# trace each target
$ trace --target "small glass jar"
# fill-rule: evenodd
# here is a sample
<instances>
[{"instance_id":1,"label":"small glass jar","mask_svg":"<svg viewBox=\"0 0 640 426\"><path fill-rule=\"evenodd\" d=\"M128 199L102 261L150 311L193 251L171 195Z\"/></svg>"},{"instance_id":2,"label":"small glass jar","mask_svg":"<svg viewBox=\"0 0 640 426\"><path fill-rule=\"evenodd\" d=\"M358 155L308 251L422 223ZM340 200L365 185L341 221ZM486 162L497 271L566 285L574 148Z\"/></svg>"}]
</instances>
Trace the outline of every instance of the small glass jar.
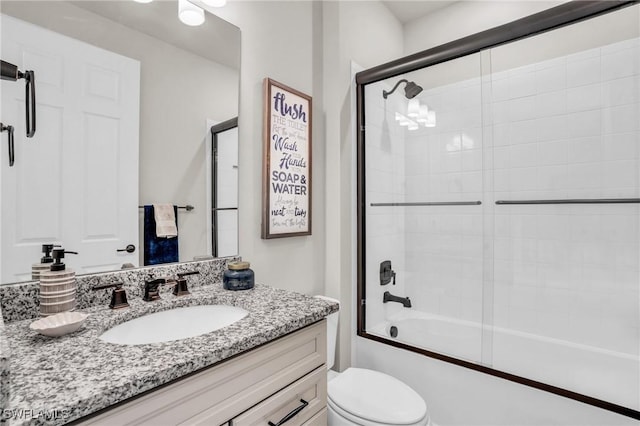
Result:
<instances>
[{"instance_id":1,"label":"small glass jar","mask_svg":"<svg viewBox=\"0 0 640 426\"><path fill-rule=\"evenodd\" d=\"M227 290L246 290L254 287L254 272L249 268L250 264L249 262L238 261L228 263L228 269L224 271L223 278L223 287Z\"/></svg>"}]
</instances>

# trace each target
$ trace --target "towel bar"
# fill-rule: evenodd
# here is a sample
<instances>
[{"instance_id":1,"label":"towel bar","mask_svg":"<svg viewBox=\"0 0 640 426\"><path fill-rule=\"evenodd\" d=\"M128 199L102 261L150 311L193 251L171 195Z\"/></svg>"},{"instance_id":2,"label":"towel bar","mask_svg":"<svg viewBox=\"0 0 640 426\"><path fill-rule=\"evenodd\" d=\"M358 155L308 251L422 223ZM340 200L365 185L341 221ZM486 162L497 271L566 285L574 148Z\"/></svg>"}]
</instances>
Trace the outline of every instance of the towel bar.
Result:
<instances>
[{"instance_id":1,"label":"towel bar","mask_svg":"<svg viewBox=\"0 0 640 426\"><path fill-rule=\"evenodd\" d=\"M178 209L186 209L186 211L190 211L194 210L195 207L191 205L187 205L185 206L177 206ZM142 209L145 206L138 206L138 208Z\"/></svg>"}]
</instances>

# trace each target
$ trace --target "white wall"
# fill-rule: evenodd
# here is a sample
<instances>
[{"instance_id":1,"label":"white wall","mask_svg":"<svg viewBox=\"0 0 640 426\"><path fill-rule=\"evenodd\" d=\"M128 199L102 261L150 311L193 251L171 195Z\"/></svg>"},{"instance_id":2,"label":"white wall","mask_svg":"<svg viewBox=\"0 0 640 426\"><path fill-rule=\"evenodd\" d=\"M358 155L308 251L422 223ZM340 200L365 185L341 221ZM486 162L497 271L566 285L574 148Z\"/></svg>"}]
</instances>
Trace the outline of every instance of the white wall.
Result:
<instances>
[{"instance_id":1,"label":"white wall","mask_svg":"<svg viewBox=\"0 0 640 426\"><path fill-rule=\"evenodd\" d=\"M495 27L541 11L560 4L565 1L464 1L454 2L449 6L437 10L430 14L407 23L404 27L404 55L415 53L470 35Z\"/></svg>"},{"instance_id":2,"label":"white wall","mask_svg":"<svg viewBox=\"0 0 640 426\"><path fill-rule=\"evenodd\" d=\"M349 366L351 361L351 342L355 328L354 299L355 281L353 277L353 266L356 260L352 243L353 231L353 213L351 209L355 195L352 189L355 159L353 155L354 143L352 136L355 123L351 108L351 68L352 62L363 68L368 68L402 56L402 26L379 1L341 2L323 2L324 54L324 84L325 100L323 113L326 132L325 142L327 173L325 178L326 210L326 262L325 266L326 294L340 299L342 303L338 349L339 355L336 368L343 369Z\"/></svg>"},{"instance_id":3,"label":"white wall","mask_svg":"<svg viewBox=\"0 0 640 426\"><path fill-rule=\"evenodd\" d=\"M240 254L252 263L258 282L310 294L326 294L340 299L343 304L341 321L339 366L343 368L350 364L351 319L352 293L355 285L352 279L352 217L350 208L354 195L351 191L352 163L350 70L352 60L367 68L399 57L402 53L402 27L383 5L376 1L353 2L269 1L231 2L226 8L212 11L240 28L242 32L241 93L240 110ZM262 79L269 77L313 96L313 236L265 240L260 239L262 172Z\"/></svg>"},{"instance_id":4,"label":"white wall","mask_svg":"<svg viewBox=\"0 0 640 426\"><path fill-rule=\"evenodd\" d=\"M325 153L322 118L322 56L320 32L322 23L321 4L304 1L244 1L231 3L219 10L210 10L240 28L242 44L240 83L239 144L239 239L240 255L252 265L257 282L308 294L320 294L324 292L325 238L324 190L325 168ZM260 238L261 212L263 141L263 80L267 76L313 97L312 158L312 236L307 236L264 240Z\"/></svg>"}]
</instances>

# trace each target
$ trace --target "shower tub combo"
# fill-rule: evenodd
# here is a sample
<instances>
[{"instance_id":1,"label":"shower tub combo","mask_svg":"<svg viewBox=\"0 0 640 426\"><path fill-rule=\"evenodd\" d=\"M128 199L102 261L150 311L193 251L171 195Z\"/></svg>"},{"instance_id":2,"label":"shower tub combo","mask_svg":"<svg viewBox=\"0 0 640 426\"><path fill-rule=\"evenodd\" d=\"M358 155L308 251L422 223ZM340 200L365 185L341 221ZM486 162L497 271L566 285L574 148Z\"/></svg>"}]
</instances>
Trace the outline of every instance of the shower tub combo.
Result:
<instances>
[{"instance_id":1,"label":"shower tub combo","mask_svg":"<svg viewBox=\"0 0 640 426\"><path fill-rule=\"evenodd\" d=\"M570 2L515 22L357 74L358 140L358 336L576 400L633 419L640 419L640 122L640 4L628 2Z\"/></svg>"}]
</instances>

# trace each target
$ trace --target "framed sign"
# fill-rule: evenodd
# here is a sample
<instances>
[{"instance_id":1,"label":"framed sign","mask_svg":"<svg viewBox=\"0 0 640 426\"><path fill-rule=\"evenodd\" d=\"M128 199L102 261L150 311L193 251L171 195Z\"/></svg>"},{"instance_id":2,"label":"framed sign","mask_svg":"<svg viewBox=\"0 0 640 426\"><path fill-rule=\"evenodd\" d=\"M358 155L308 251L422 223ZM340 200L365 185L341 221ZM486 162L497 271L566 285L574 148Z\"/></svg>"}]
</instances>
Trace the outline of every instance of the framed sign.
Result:
<instances>
[{"instance_id":1,"label":"framed sign","mask_svg":"<svg viewBox=\"0 0 640 426\"><path fill-rule=\"evenodd\" d=\"M266 77L264 83L264 100L263 163L262 238L266 239L295 236L311 235L311 174L312 166L311 115L312 97Z\"/></svg>"}]
</instances>

